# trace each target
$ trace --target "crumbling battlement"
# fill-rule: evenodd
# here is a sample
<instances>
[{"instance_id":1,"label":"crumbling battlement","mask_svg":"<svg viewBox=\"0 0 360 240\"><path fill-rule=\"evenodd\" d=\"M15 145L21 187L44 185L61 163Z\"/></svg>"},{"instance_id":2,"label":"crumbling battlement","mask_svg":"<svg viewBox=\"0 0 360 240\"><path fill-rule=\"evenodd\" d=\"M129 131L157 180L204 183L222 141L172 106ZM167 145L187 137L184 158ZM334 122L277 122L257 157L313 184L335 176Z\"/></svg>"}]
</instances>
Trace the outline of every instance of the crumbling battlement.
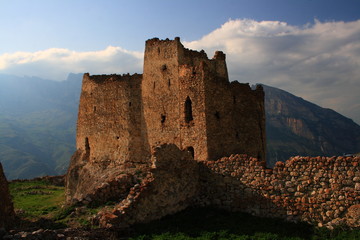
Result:
<instances>
[{"instance_id":1,"label":"crumbling battlement","mask_svg":"<svg viewBox=\"0 0 360 240\"><path fill-rule=\"evenodd\" d=\"M87 77L98 84L103 83L105 83L109 81L137 81L132 79L142 78L142 74L138 74L136 73L132 75L128 73L126 74L112 74L108 75L104 74L100 75L90 75L89 73L85 73L86 77Z\"/></svg>"}]
</instances>

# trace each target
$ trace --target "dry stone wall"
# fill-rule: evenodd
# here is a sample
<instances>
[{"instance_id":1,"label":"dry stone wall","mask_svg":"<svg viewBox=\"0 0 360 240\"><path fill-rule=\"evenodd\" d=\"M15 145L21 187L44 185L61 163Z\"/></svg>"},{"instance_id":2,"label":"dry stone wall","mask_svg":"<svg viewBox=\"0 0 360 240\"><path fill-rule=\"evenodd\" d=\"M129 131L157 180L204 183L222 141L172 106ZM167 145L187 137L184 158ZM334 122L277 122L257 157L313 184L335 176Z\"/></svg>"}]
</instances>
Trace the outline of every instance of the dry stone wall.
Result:
<instances>
[{"instance_id":1,"label":"dry stone wall","mask_svg":"<svg viewBox=\"0 0 360 240\"><path fill-rule=\"evenodd\" d=\"M210 161L201 163L200 181L202 189L197 204L204 205L213 205L233 211L241 211L260 216L285 218L290 221L306 221L321 226L325 225L330 227L340 224L347 224L351 226L359 226L360 178L359 165L360 157L293 157L285 163L278 162L273 169L267 169L262 161L243 155L233 155L216 161Z\"/></svg>"},{"instance_id":2,"label":"dry stone wall","mask_svg":"<svg viewBox=\"0 0 360 240\"><path fill-rule=\"evenodd\" d=\"M360 174L359 169L360 157L293 157L285 163L278 162L272 170L265 167L265 162L244 154L225 157L215 161L197 162L192 159L190 152L179 150L176 145L171 144L158 147L153 150L152 161L153 165L151 169L143 173L144 177L136 182L130 182L131 176L126 177L127 190L122 193L120 202L114 208L105 210L99 213L96 219L102 227L125 226L140 222L145 222L160 218L166 215L175 213L189 206L213 206L232 211L246 212L256 216L281 218L291 221L305 221L318 226L324 226L331 228L337 225L360 226ZM113 194L123 187L118 181L118 184L103 184L109 186L114 185L112 191L105 191L105 195L100 191L93 195L94 199L105 199Z\"/></svg>"}]
</instances>

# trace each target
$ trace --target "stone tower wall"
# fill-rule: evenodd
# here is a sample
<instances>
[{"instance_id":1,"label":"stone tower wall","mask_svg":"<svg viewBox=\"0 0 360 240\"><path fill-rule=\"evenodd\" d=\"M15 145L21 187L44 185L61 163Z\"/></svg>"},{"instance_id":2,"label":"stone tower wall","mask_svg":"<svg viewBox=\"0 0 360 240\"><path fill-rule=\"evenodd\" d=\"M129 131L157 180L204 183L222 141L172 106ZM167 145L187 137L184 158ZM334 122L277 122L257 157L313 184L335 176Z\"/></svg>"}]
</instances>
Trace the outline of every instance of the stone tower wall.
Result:
<instances>
[{"instance_id":1,"label":"stone tower wall","mask_svg":"<svg viewBox=\"0 0 360 240\"><path fill-rule=\"evenodd\" d=\"M209 75L205 77L206 91L206 116L207 134L209 154L209 159L216 159L236 153L245 153L251 156L265 159L265 123L264 96L263 89L259 86L256 90L252 90L248 84L241 84L236 81L231 83L228 80L226 72L222 74L221 70L226 68L225 55L218 51L214 58L217 72L214 74L214 67L204 71Z\"/></svg>"},{"instance_id":2,"label":"stone tower wall","mask_svg":"<svg viewBox=\"0 0 360 240\"><path fill-rule=\"evenodd\" d=\"M142 86L144 116L147 132L148 139L150 146L155 146L166 143L172 143L177 145L181 149L193 149L195 159L200 160L206 160L208 157L206 133L205 98L203 62L208 60L204 52L198 52L185 49L177 37L174 41L170 40L166 40L152 39L147 41L146 45L144 67L144 74ZM190 112L187 112L186 104L190 106Z\"/></svg>"},{"instance_id":3,"label":"stone tower wall","mask_svg":"<svg viewBox=\"0 0 360 240\"><path fill-rule=\"evenodd\" d=\"M81 94L77 127L77 148L89 154L89 161L93 163L96 162L107 165L111 163L115 165L122 165L127 162L140 162L144 160L141 155L144 144L141 134L141 91L140 86L142 76L137 74L133 75L104 75L92 76L85 74L83 79L82 92Z\"/></svg>"}]
</instances>

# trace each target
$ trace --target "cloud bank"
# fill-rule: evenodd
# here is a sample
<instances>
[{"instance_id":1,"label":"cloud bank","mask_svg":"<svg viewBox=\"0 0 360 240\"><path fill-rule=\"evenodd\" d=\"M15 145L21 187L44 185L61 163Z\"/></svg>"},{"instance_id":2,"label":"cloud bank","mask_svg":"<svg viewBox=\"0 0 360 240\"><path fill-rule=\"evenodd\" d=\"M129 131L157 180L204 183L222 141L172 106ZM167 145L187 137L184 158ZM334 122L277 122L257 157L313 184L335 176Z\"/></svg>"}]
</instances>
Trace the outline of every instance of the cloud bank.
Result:
<instances>
[{"instance_id":1,"label":"cloud bank","mask_svg":"<svg viewBox=\"0 0 360 240\"><path fill-rule=\"evenodd\" d=\"M188 48L204 50L209 54L217 50L223 50L227 55L227 60L230 79L242 82L261 83L283 89L323 107L331 108L351 118L360 124L360 21L350 22L330 22L322 23L318 21L311 25L301 26L292 26L285 23L276 21L230 20L219 28L199 40L185 43Z\"/></svg>"},{"instance_id":2,"label":"cloud bank","mask_svg":"<svg viewBox=\"0 0 360 240\"><path fill-rule=\"evenodd\" d=\"M86 52L78 52L65 49L54 48L36 52L18 52L10 54L4 54L0 56L0 73L19 75L35 76L53 80L65 80L67 76L70 72L77 73L89 72L93 74L129 73L142 72L143 53L128 51L119 47L108 46L105 50Z\"/></svg>"},{"instance_id":3,"label":"cloud bank","mask_svg":"<svg viewBox=\"0 0 360 240\"><path fill-rule=\"evenodd\" d=\"M352 22L318 22L302 26L293 26L284 22L274 21L258 21L246 20L230 20L207 35L196 41L183 43L186 47L199 50L204 49L210 57L216 50L223 50L227 55L227 61L230 79L242 82L257 83L262 83L283 89L323 107L331 108L351 118L360 124L360 20ZM93 74L126 73L142 72L143 52L132 52L119 47L110 47L103 50L90 52L78 52L65 49L51 49L35 52L19 52L0 55L0 73L37 76L49 79L61 80L65 79L69 72L89 72Z\"/></svg>"}]
</instances>

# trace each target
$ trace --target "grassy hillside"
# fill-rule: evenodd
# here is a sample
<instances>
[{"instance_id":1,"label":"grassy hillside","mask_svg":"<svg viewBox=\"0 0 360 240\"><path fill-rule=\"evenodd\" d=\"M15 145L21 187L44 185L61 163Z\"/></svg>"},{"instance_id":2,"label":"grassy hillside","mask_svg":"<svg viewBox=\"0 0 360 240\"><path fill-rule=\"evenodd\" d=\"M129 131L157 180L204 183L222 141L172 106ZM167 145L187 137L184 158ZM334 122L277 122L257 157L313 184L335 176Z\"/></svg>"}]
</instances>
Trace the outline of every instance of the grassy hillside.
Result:
<instances>
[{"instance_id":1,"label":"grassy hillside","mask_svg":"<svg viewBox=\"0 0 360 240\"><path fill-rule=\"evenodd\" d=\"M159 220L144 224L138 224L121 234L131 239L176 239L180 240L191 239L242 239L246 240L255 239L260 239L264 240L277 239L283 240L288 239L296 240L309 239L360 239L360 230L347 230L343 228L339 228L332 231L325 229L319 229L305 223L291 223L285 222L279 219L261 218L241 213L233 213L222 210L210 208L192 208ZM64 199L64 187L55 186L45 181L30 181L28 182L14 182L10 183L10 191L12 195L16 211L23 221L18 227L28 228L30 224L34 228L56 228L79 227L86 231L92 231L97 226L92 226L90 219L102 206L90 207L63 207Z\"/></svg>"}]
</instances>

